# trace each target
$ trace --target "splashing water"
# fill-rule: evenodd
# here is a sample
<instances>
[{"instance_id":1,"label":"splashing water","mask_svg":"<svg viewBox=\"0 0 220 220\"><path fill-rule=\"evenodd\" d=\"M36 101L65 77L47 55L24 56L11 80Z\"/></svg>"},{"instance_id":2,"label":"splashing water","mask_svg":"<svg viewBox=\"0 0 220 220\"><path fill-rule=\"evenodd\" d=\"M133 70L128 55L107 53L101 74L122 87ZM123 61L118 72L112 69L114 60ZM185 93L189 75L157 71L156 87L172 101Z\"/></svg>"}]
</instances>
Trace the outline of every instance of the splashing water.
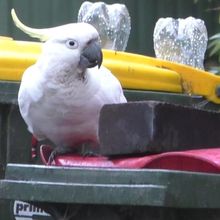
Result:
<instances>
[{"instance_id":1,"label":"splashing water","mask_svg":"<svg viewBox=\"0 0 220 220\"><path fill-rule=\"evenodd\" d=\"M93 3L86 1L81 6L78 13L78 22L84 22L89 23L95 27L99 33L101 40L102 48L123 51L126 49L131 27L129 13L125 5L121 4L116 4L108 5L102 2Z\"/></svg>"},{"instance_id":2,"label":"splashing water","mask_svg":"<svg viewBox=\"0 0 220 220\"><path fill-rule=\"evenodd\" d=\"M158 58L171 61L180 63L192 66L200 69L204 69L203 62L205 53L207 46L208 37L207 36L207 30L204 21L191 17L184 19L164 18L160 18L157 22L155 26L153 38L154 38L154 48L157 59Z\"/></svg>"}]
</instances>

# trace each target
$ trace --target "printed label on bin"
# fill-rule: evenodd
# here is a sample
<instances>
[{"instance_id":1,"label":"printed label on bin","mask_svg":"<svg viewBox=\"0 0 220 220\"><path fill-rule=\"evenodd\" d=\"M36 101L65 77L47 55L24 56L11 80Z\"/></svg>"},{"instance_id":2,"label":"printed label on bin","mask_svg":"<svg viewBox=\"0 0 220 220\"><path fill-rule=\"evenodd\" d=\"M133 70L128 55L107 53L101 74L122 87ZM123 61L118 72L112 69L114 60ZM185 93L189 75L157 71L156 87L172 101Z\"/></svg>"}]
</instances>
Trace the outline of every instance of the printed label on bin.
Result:
<instances>
[{"instance_id":1,"label":"printed label on bin","mask_svg":"<svg viewBox=\"0 0 220 220\"><path fill-rule=\"evenodd\" d=\"M44 210L40 208L28 203L22 201L18 201L18 200L14 202L13 209L14 216L15 220L37 220L35 219L42 220L50 220L52 219L50 215L43 211Z\"/></svg>"}]
</instances>

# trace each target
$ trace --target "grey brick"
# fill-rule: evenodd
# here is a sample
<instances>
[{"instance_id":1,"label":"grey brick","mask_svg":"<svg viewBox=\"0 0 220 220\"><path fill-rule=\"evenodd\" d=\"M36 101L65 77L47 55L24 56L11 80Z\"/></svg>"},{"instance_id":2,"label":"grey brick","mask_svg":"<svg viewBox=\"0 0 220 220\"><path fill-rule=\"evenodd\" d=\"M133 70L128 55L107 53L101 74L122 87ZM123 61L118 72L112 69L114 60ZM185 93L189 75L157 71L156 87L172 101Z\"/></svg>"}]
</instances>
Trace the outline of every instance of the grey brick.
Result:
<instances>
[{"instance_id":1,"label":"grey brick","mask_svg":"<svg viewBox=\"0 0 220 220\"><path fill-rule=\"evenodd\" d=\"M161 102L155 101L141 101L139 102L131 102L124 104L117 104L105 105L101 111L99 125L99 133L101 154L108 155L115 155L137 153L158 153L170 151L175 151L193 149L216 147L220 147L220 113L212 111L208 111Z\"/></svg>"}]
</instances>

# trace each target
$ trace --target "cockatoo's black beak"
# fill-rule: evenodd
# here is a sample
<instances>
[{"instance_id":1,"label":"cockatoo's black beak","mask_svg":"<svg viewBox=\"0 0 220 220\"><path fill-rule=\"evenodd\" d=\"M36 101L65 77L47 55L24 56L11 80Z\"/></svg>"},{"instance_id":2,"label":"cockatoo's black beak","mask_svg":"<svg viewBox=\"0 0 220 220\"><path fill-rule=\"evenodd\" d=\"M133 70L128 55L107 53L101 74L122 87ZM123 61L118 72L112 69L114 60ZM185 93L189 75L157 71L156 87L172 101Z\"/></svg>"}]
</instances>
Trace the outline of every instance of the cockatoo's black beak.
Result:
<instances>
[{"instance_id":1,"label":"cockatoo's black beak","mask_svg":"<svg viewBox=\"0 0 220 220\"><path fill-rule=\"evenodd\" d=\"M103 56L102 52L101 47L98 43L99 42L92 42L83 50L81 55L80 58L79 66L83 69L90 68L94 67L98 65L99 69L102 63L103 57Z\"/></svg>"}]
</instances>

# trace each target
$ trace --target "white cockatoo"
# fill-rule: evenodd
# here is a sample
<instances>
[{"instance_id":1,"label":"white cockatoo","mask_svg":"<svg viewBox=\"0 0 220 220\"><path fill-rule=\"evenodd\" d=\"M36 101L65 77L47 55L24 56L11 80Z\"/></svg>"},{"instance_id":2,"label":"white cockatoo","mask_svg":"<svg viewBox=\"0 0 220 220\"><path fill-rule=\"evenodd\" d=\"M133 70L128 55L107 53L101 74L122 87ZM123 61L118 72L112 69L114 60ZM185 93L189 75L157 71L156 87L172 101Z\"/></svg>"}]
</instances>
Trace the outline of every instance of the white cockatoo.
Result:
<instances>
[{"instance_id":1,"label":"white cockatoo","mask_svg":"<svg viewBox=\"0 0 220 220\"><path fill-rule=\"evenodd\" d=\"M102 61L102 52L100 46L100 41L98 33L94 27L86 23L74 23L56 27L43 45L42 52L36 63L28 68L24 73L22 78L18 96L18 101L21 114L28 127L28 129L38 140L47 139L51 140L56 146L55 154L60 152L67 147L76 147L85 142L90 142L95 145L99 144L98 135L98 125L100 110L106 104L126 102L121 85L117 78L107 69L101 65Z\"/></svg>"}]
</instances>

